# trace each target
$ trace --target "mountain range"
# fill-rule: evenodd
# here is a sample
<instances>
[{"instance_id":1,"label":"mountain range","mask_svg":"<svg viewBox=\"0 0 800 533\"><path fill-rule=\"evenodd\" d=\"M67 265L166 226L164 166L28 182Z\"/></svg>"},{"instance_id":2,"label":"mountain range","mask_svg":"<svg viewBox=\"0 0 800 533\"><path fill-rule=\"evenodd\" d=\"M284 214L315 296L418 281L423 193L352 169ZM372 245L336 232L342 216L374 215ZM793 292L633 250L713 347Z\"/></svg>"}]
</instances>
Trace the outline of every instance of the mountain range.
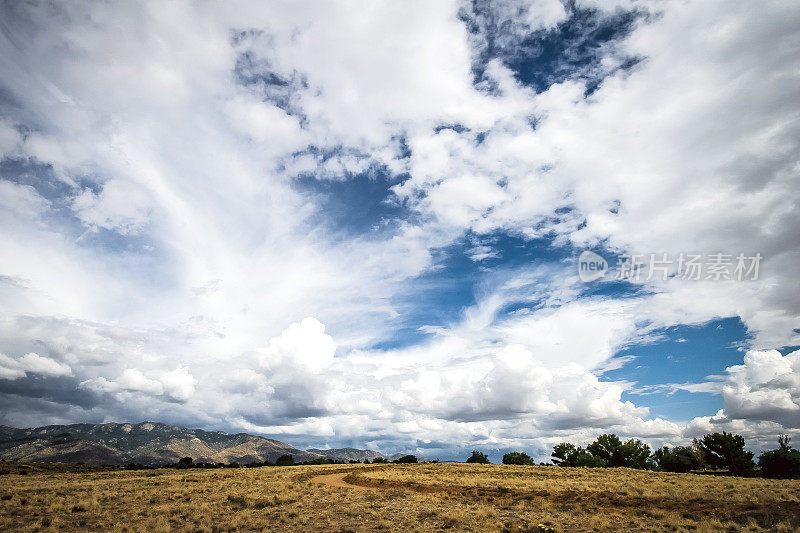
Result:
<instances>
[{"instance_id":1,"label":"mountain range","mask_svg":"<svg viewBox=\"0 0 800 533\"><path fill-rule=\"evenodd\" d=\"M306 451L308 452L320 455L332 460L339 461L343 461L347 462L353 460L360 462L364 462L364 460L374 461L377 458L388 458L379 452L371 450L365 450L353 448L323 449L310 448Z\"/></svg>"},{"instance_id":2,"label":"mountain range","mask_svg":"<svg viewBox=\"0 0 800 533\"><path fill-rule=\"evenodd\" d=\"M208 431L192 429L155 422L125 423L54 425L35 428L22 429L0 426L0 458L24 462L73 463L82 463L94 465L124 465L132 463L147 465L175 464L181 457L191 457L195 462L238 463L243 464L268 461L273 462L283 454L291 454L295 462L311 461L327 454L303 451L283 442L243 433L231 434L219 431Z\"/></svg>"}]
</instances>

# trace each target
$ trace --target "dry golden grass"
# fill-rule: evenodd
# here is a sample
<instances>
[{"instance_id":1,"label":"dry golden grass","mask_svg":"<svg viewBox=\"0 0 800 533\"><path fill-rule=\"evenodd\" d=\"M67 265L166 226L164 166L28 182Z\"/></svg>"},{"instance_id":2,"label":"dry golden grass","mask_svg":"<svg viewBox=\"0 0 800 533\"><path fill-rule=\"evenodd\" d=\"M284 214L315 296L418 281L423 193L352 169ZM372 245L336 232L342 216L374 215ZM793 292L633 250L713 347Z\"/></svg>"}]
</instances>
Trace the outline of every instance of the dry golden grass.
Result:
<instances>
[{"instance_id":1,"label":"dry golden grass","mask_svg":"<svg viewBox=\"0 0 800 533\"><path fill-rule=\"evenodd\" d=\"M454 464L345 467L341 465L243 469L68 472L32 471L28 475L10 474L0 476L0 530L233 531L430 531L434 530L501 531L505 524L518 525L546 523L559 531L600 531L604 530L689 531L749 530L800 531L800 481L780 481L642 472L622 469L596 470ZM353 490L308 482L311 476L352 469L348 481L377 487L373 490Z\"/></svg>"}]
</instances>

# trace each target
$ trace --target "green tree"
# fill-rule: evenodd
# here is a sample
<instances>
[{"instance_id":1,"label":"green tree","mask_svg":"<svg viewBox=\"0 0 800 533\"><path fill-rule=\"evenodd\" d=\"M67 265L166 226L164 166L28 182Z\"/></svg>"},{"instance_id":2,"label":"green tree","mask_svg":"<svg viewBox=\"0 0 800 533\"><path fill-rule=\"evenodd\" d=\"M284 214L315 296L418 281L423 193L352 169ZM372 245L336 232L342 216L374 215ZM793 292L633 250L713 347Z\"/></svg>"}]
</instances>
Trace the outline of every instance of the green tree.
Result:
<instances>
[{"instance_id":1,"label":"green tree","mask_svg":"<svg viewBox=\"0 0 800 533\"><path fill-rule=\"evenodd\" d=\"M587 452L594 456L603 460L607 466L614 467L625 467L643 469L647 468L650 464L649 460L651 454L649 446L636 439L630 439L624 443L614 434L603 434L592 443L587 446Z\"/></svg>"},{"instance_id":2,"label":"green tree","mask_svg":"<svg viewBox=\"0 0 800 533\"><path fill-rule=\"evenodd\" d=\"M284 454L277 459L275 463L276 466L290 466L294 465L294 460L292 455L288 454Z\"/></svg>"},{"instance_id":3,"label":"green tree","mask_svg":"<svg viewBox=\"0 0 800 533\"><path fill-rule=\"evenodd\" d=\"M608 466L607 462L603 459L594 455L580 447L578 447L571 459L571 466L580 467L599 468Z\"/></svg>"},{"instance_id":4,"label":"green tree","mask_svg":"<svg viewBox=\"0 0 800 533\"><path fill-rule=\"evenodd\" d=\"M534 463L531 457L527 453L523 452L511 452L504 454L502 460L503 464L512 465L533 465Z\"/></svg>"},{"instance_id":5,"label":"green tree","mask_svg":"<svg viewBox=\"0 0 800 533\"><path fill-rule=\"evenodd\" d=\"M618 460L619 466L629 467L627 468L646 469L652 466L650 458L651 452L649 445L645 444L640 440L636 439L629 439L619 448L618 455Z\"/></svg>"},{"instance_id":6,"label":"green tree","mask_svg":"<svg viewBox=\"0 0 800 533\"><path fill-rule=\"evenodd\" d=\"M466 463L473 463L488 464L492 464L489 460L487 455L478 451L473 451L471 456L466 460Z\"/></svg>"},{"instance_id":7,"label":"green tree","mask_svg":"<svg viewBox=\"0 0 800 533\"><path fill-rule=\"evenodd\" d=\"M779 448L772 450L762 452L759 457L758 463L764 476L774 478L800 478L800 452L789 445L790 438L786 435L780 435L778 440L779 444Z\"/></svg>"},{"instance_id":8,"label":"green tree","mask_svg":"<svg viewBox=\"0 0 800 533\"><path fill-rule=\"evenodd\" d=\"M727 468L730 473L737 474L752 471L754 467L753 458L753 453L745 450L745 441L743 437L739 435L727 433L723 431L723 433L706 434L699 443L708 464L716 469Z\"/></svg>"},{"instance_id":9,"label":"green tree","mask_svg":"<svg viewBox=\"0 0 800 533\"><path fill-rule=\"evenodd\" d=\"M178 462L176 466L178 468L189 468L191 467L193 463L193 459L190 457L182 457Z\"/></svg>"},{"instance_id":10,"label":"green tree","mask_svg":"<svg viewBox=\"0 0 800 533\"><path fill-rule=\"evenodd\" d=\"M619 450L622 445L621 440L614 434L603 434L593 442L587 446L587 451L596 457L600 458L606 462L610 466L622 466L616 463L619 461Z\"/></svg>"},{"instance_id":11,"label":"green tree","mask_svg":"<svg viewBox=\"0 0 800 533\"><path fill-rule=\"evenodd\" d=\"M574 466L573 461L574 456L576 452L576 448L573 444L566 442L555 445L552 453L553 463L559 466Z\"/></svg>"},{"instance_id":12,"label":"green tree","mask_svg":"<svg viewBox=\"0 0 800 533\"><path fill-rule=\"evenodd\" d=\"M416 463L418 462L418 458L414 455L404 455L397 460L398 463Z\"/></svg>"}]
</instances>

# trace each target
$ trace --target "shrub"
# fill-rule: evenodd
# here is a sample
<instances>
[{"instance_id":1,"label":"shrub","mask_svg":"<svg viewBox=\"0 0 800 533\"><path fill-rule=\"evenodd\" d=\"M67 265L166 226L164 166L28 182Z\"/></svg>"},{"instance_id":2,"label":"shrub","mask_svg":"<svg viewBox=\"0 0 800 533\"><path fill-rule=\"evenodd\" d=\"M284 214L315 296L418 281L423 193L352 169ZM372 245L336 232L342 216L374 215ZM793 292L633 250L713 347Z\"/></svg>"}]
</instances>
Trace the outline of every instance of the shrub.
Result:
<instances>
[{"instance_id":1,"label":"shrub","mask_svg":"<svg viewBox=\"0 0 800 533\"><path fill-rule=\"evenodd\" d=\"M503 464L512 465L534 465L533 459L524 452L511 452L504 454L502 460Z\"/></svg>"},{"instance_id":2,"label":"shrub","mask_svg":"<svg viewBox=\"0 0 800 533\"><path fill-rule=\"evenodd\" d=\"M418 458L414 455L404 455L397 460L398 463L418 463Z\"/></svg>"},{"instance_id":3,"label":"shrub","mask_svg":"<svg viewBox=\"0 0 800 533\"><path fill-rule=\"evenodd\" d=\"M473 463L488 464L492 464L489 460L487 455L478 451L473 451L471 456L466 460L466 463Z\"/></svg>"},{"instance_id":4,"label":"shrub","mask_svg":"<svg viewBox=\"0 0 800 533\"><path fill-rule=\"evenodd\" d=\"M533 526L526 524L514 526L512 522L507 522L501 530L501 533L555 533L555 529L544 524L540 524Z\"/></svg>"},{"instance_id":5,"label":"shrub","mask_svg":"<svg viewBox=\"0 0 800 533\"><path fill-rule=\"evenodd\" d=\"M779 438L779 448L772 450L762 452L759 457L758 462L763 476L773 478L796 478L800 477L800 452L789 445L790 438L786 435L781 435Z\"/></svg>"},{"instance_id":6,"label":"shrub","mask_svg":"<svg viewBox=\"0 0 800 533\"><path fill-rule=\"evenodd\" d=\"M236 508L242 509L247 507L247 502L245 496L230 496L230 494L227 498L226 503Z\"/></svg>"}]
</instances>

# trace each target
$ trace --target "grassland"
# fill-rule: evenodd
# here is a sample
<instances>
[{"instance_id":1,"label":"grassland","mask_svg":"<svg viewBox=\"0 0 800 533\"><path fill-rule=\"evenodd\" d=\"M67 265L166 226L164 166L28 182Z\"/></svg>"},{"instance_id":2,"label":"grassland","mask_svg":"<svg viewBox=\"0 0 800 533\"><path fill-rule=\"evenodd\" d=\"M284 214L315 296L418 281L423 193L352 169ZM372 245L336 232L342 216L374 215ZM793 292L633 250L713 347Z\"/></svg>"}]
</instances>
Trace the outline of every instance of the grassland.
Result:
<instances>
[{"instance_id":1,"label":"grassland","mask_svg":"<svg viewBox=\"0 0 800 533\"><path fill-rule=\"evenodd\" d=\"M0 477L0 531L71 530L164 531L176 530L213 531L502 531L504 527L519 531L519 526L544 523L560 531L627 530L656 531L690 531L747 530L800 531L800 480L788 481L646 472L623 469L581 469L454 464L347 466L338 465L240 469L59 472L53 469L31 469L23 476L17 468ZM371 490L330 486L310 481L319 474L350 471L344 480Z\"/></svg>"}]
</instances>

